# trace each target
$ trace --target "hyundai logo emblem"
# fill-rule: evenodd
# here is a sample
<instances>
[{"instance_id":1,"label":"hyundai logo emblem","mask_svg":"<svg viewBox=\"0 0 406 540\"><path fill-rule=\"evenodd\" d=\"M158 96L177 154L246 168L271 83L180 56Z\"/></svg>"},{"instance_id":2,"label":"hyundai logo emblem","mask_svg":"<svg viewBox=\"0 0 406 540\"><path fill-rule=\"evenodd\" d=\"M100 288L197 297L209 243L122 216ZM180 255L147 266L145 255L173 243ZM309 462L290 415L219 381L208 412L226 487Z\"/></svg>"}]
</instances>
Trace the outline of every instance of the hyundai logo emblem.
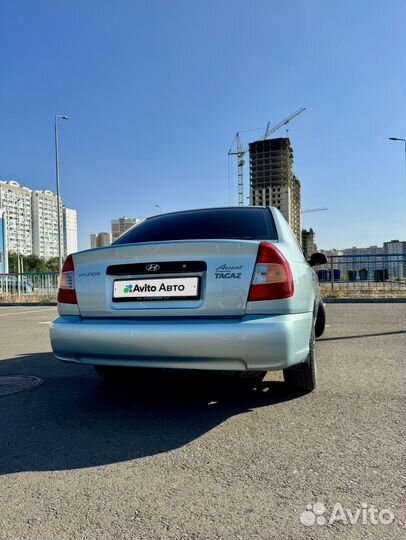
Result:
<instances>
[{"instance_id":1,"label":"hyundai logo emblem","mask_svg":"<svg viewBox=\"0 0 406 540\"><path fill-rule=\"evenodd\" d=\"M160 269L160 265L158 264L150 264L146 266L146 270L151 272L155 272L159 270Z\"/></svg>"}]
</instances>

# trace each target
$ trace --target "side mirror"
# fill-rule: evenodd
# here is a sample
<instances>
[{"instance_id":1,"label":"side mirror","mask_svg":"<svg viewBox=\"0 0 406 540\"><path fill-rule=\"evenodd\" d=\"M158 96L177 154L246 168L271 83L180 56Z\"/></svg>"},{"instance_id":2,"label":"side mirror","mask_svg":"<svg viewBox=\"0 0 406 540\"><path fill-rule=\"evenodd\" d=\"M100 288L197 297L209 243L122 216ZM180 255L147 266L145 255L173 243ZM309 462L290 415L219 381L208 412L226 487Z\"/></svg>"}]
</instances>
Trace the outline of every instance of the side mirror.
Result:
<instances>
[{"instance_id":1,"label":"side mirror","mask_svg":"<svg viewBox=\"0 0 406 540\"><path fill-rule=\"evenodd\" d=\"M327 258L324 253L315 252L317 253L313 253L310 258L309 263L310 266L323 265L327 263Z\"/></svg>"}]
</instances>

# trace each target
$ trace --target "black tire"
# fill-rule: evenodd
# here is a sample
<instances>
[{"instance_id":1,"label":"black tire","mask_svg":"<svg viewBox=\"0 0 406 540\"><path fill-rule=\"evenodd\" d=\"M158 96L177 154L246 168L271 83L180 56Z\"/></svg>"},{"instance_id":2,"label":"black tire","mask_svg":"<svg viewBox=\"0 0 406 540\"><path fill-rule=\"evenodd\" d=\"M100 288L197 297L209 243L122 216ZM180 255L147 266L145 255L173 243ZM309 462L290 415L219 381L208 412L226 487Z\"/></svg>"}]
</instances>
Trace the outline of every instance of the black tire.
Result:
<instances>
[{"instance_id":1,"label":"black tire","mask_svg":"<svg viewBox=\"0 0 406 540\"><path fill-rule=\"evenodd\" d=\"M309 354L305 363L283 370L283 374L285 382L296 391L299 391L302 395L313 391L316 387L317 373L315 351L315 334L313 330L310 341Z\"/></svg>"},{"instance_id":2,"label":"black tire","mask_svg":"<svg viewBox=\"0 0 406 540\"><path fill-rule=\"evenodd\" d=\"M324 332L326 323L326 316L325 309L324 305L322 301L320 301L318 309L316 321L315 326L315 337L318 338L322 336Z\"/></svg>"}]
</instances>

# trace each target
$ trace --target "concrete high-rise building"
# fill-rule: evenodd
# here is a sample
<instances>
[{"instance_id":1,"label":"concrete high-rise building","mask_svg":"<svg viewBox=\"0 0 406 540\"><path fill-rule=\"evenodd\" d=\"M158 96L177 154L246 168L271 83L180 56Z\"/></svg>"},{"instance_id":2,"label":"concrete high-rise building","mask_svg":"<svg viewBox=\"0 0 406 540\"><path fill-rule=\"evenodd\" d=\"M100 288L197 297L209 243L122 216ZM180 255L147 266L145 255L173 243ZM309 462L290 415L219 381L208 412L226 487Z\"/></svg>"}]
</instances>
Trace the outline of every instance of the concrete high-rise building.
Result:
<instances>
[{"instance_id":1,"label":"concrete high-rise building","mask_svg":"<svg viewBox=\"0 0 406 540\"><path fill-rule=\"evenodd\" d=\"M406 254L406 241L392 240L391 241L385 242L383 244L384 253L388 255L401 255Z\"/></svg>"},{"instance_id":2,"label":"concrete high-rise building","mask_svg":"<svg viewBox=\"0 0 406 540\"><path fill-rule=\"evenodd\" d=\"M5 212L7 227L7 231L8 251L16 253L20 255L27 255L31 254L33 249L32 242L32 218L31 195L31 190L21 185L15 181L0 181L0 208Z\"/></svg>"},{"instance_id":3,"label":"concrete high-rise building","mask_svg":"<svg viewBox=\"0 0 406 540\"><path fill-rule=\"evenodd\" d=\"M0 209L4 211L5 221L7 228L6 234L8 246L8 252L14 252L24 256L34 254L45 259L58 256L58 214L57 197L50 191L31 190L15 181L0 180ZM77 219L76 210L63 208L60 201L61 245L63 255L77 251Z\"/></svg>"},{"instance_id":4,"label":"concrete high-rise building","mask_svg":"<svg viewBox=\"0 0 406 540\"><path fill-rule=\"evenodd\" d=\"M302 233L301 242L303 251L307 259L310 259L311 255L316 252L317 252L317 246L315 243L315 235L314 231L311 227L309 230L303 229L302 228Z\"/></svg>"},{"instance_id":5,"label":"concrete high-rise building","mask_svg":"<svg viewBox=\"0 0 406 540\"><path fill-rule=\"evenodd\" d=\"M98 248L108 246L111 244L111 237L110 233L106 232L99 232L101 233L92 234L90 235L91 247L92 248Z\"/></svg>"},{"instance_id":6,"label":"concrete high-rise building","mask_svg":"<svg viewBox=\"0 0 406 540\"><path fill-rule=\"evenodd\" d=\"M392 240L383 243L383 249L385 254L393 257L388 257L388 262L390 266L391 264L393 269L393 273L398 279L406 277L406 267L405 260L404 256L406 255L406 241Z\"/></svg>"},{"instance_id":7,"label":"concrete high-rise building","mask_svg":"<svg viewBox=\"0 0 406 540\"><path fill-rule=\"evenodd\" d=\"M112 235L111 240L113 242L120 236L134 225L140 221L140 219L136 218L120 217L122 218L115 219L111 221L111 231Z\"/></svg>"},{"instance_id":8,"label":"concrete high-rise building","mask_svg":"<svg viewBox=\"0 0 406 540\"><path fill-rule=\"evenodd\" d=\"M260 140L249 144L250 164L250 201L253 206L273 206L279 209L291 227L299 242L301 241L301 188L300 183L293 172L293 150L289 138L274 138L276 139Z\"/></svg>"},{"instance_id":9,"label":"concrete high-rise building","mask_svg":"<svg viewBox=\"0 0 406 540\"><path fill-rule=\"evenodd\" d=\"M48 190L44 191L36 190L32 192L32 225L33 253L39 257L46 259L58 257L59 253L58 244L58 207L57 196ZM61 242L62 254L64 254L63 215L62 203L60 201L61 238Z\"/></svg>"},{"instance_id":10,"label":"concrete high-rise building","mask_svg":"<svg viewBox=\"0 0 406 540\"><path fill-rule=\"evenodd\" d=\"M78 251L77 224L77 212L76 210L63 207L63 224L64 246L64 255L66 256L69 254L74 253Z\"/></svg>"}]
</instances>

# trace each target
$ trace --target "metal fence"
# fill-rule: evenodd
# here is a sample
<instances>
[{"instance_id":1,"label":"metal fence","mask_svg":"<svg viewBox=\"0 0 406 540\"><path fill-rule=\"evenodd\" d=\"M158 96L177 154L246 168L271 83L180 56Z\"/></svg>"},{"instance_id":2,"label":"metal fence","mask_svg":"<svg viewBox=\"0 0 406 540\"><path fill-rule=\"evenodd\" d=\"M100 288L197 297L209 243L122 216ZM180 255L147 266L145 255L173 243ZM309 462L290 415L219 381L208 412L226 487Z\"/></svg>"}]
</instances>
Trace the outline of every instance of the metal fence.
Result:
<instances>
[{"instance_id":1,"label":"metal fence","mask_svg":"<svg viewBox=\"0 0 406 540\"><path fill-rule=\"evenodd\" d=\"M373 255L343 255L327 256L328 264L315 268L322 290L325 294L331 293L344 296L356 295L387 296L406 296L406 254L375 254Z\"/></svg>"},{"instance_id":2,"label":"metal fence","mask_svg":"<svg viewBox=\"0 0 406 540\"><path fill-rule=\"evenodd\" d=\"M0 302L17 301L32 301L55 300L57 295L59 273L55 272L47 272L43 273L22 273L0 274Z\"/></svg>"}]
</instances>

